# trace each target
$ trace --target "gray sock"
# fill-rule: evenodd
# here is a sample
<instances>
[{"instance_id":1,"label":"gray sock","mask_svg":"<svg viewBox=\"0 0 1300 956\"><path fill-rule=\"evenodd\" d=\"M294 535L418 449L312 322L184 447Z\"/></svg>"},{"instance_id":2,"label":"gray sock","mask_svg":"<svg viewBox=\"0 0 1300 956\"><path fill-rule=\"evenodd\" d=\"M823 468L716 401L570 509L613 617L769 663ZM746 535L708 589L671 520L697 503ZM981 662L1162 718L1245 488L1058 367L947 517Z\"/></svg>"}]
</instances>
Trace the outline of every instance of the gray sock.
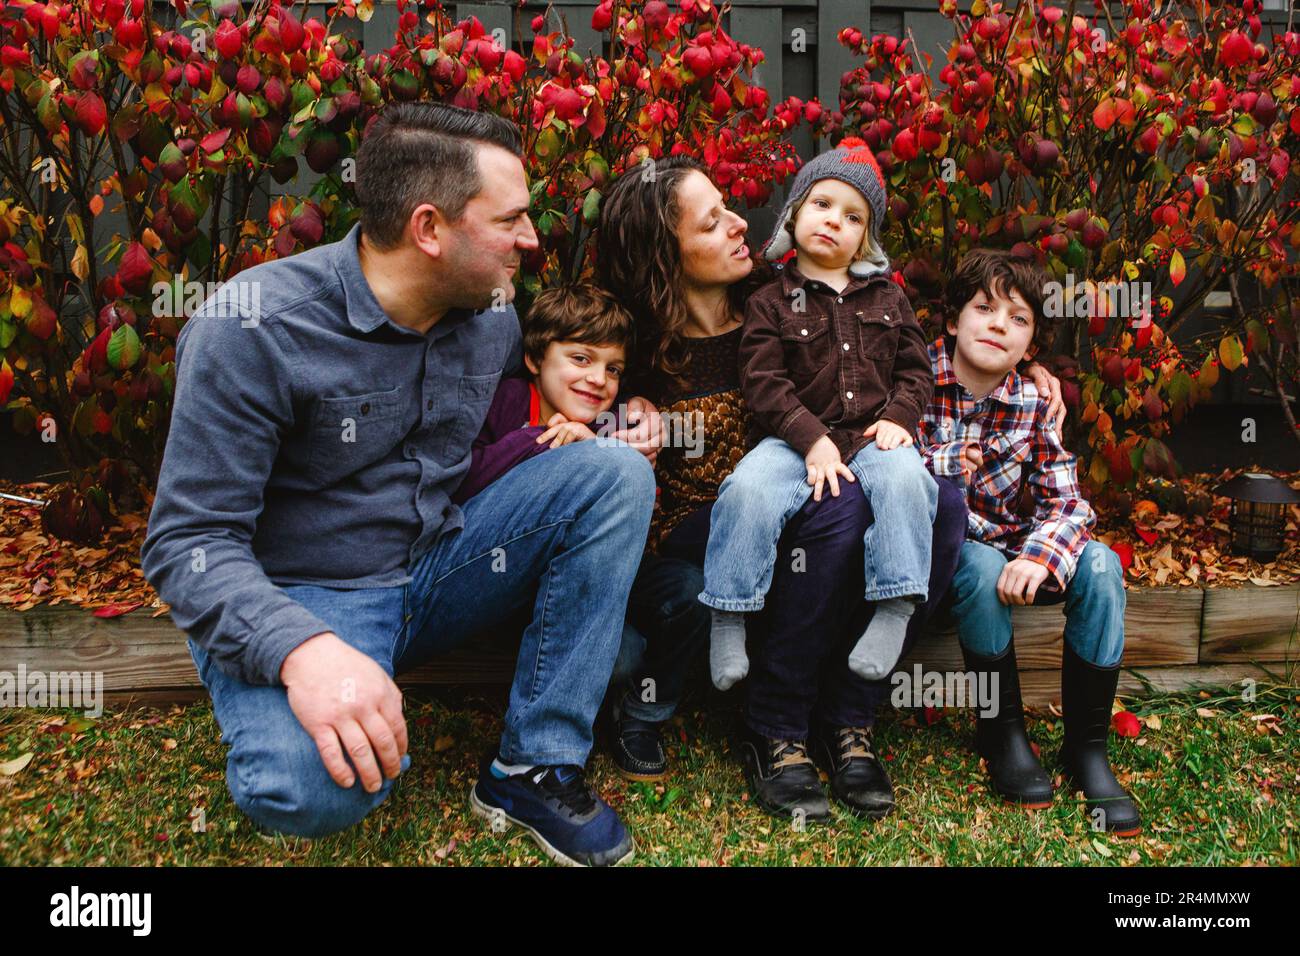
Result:
<instances>
[{"instance_id":1,"label":"gray sock","mask_svg":"<svg viewBox=\"0 0 1300 956\"><path fill-rule=\"evenodd\" d=\"M879 680L885 678L893 669L900 658L909 620L915 608L915 603L903 597L877 602L873 616L866 630L853 649L849 657L849 669L866 680Z\"/></svg>"},{"instance_id":2,"label":"gray sock","mask_svg":"<svg viewBox=\"0 0 1300 956\"><path fill-rule=\"evenodd\" d=\"M749 665L745 647L745 617L743 612L730 612L713 609L709 656L711 677L714 684L719 690L727 690L747 675Z\"/></svg>"}]
</instances>

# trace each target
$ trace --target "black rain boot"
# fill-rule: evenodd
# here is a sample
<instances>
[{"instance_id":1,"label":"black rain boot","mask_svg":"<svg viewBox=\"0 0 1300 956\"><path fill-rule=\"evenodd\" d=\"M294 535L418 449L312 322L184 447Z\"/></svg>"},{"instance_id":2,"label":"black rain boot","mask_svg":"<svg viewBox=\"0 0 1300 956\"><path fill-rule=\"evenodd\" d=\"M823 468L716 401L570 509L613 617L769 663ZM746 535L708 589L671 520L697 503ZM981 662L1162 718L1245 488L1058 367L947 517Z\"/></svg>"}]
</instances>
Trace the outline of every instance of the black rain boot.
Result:
<instances>
[{"instance_id":1,"label":"black rain boot","mask_svg":"<svg viewBox=\"0 0 1300 956\"><path fill-rule=\"evenodd\" d=\"M997 714L983 717L977 708L976 749L987 763L993 789L1005 800L1028 809L1041 809L1050 806L1053 794L1052 781L1040 764L1026 735L1017 664L1013 640L1001 656L992 659L962 647L968 671L988 673L997 680ZM977 679L977 688L983 685Z\"/></svg>"},{"instance_id":2,"label":"black rain boot","mask_svg":"<svg viewBox=\"0 0 1300 956\"><path fill-rule=\"evenodd\" d=\"M1116 779L1108 761L1107 748L1111 719L1111 709L1118 683L1119 667L1102 668L1083 660L1066 644L1063 654L1062 675L1062 704L1065 729L1064 740L1060 755L1066 778L1072 786L1083 791L1090 825L1100 809L1105 830L1121 837L1133 836L1141 831L1140 815L1131 798Z\"/></svg>"}]
</instances>

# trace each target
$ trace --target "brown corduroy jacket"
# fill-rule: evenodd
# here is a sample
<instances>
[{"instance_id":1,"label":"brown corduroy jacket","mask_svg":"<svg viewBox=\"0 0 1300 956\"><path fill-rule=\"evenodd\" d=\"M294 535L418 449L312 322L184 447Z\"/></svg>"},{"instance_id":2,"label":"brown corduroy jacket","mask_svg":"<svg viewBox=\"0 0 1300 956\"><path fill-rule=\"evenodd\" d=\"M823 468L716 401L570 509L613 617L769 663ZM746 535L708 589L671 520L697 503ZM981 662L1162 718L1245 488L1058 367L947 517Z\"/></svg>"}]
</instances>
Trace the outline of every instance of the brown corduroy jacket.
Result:
<instances>
[{"instance_id":1,"label":"brown corduroy jacket","mask_svg":"<svg viewBox=\"0 0 1300 956\"><path fill-rule=\"evenodd\" d=\"M792 260L779 269L777 277L756 291L748 300L740 349L740 372L743 395L757 431L750 443L763 435L776 435L804 455L821 436L829 434L846 462L870 441L861 433L878 419L889 419L913 434L933 392L933 377L925 336L902 289L887 275L851 280L839 294L824 282L803 276Z\"/></svg>"}]
</instances>

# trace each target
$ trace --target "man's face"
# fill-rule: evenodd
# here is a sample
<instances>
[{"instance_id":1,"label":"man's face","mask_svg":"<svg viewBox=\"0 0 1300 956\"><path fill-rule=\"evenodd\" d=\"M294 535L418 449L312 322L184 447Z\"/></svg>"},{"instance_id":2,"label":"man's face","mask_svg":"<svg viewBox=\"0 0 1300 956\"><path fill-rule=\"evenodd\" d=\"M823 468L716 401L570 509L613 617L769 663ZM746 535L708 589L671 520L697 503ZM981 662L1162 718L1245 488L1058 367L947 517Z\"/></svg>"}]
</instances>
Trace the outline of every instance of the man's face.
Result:
<instances>
[{"instance_id":1,"label":"man's face","mask_svg":"<svg viewBox=\"0 0 1300 956\"><path fill-rule=\"evenodd\" d=\"M870 211L866 201L856 188L840 180L827 178L814 183L795 218L795 243L801 256L807 256L817 265L826 269L846 268L858 255L870 221Z\"/></svg>"},{"instance_id":2,"label":"man's face","mask_svg":"<svg viewBox=\"0 0 1300 956\"><path fill-rule=\"evenodd\" d=\"M540 364L525 356L526 365L536 378L537 387L542 399L542 422L558 411L569 420L589 424L601 413L611 408L617 395L624 368L624 348L618 345L592 345L570 341L557 341L549 344Z\"/></svg>"},{"instance_id":3,"label":"man's face","mask_svg":"<svg viewBox=\"0 0 1300 956\"><path fill-rule=\"evenodd\" d=\"M529 192L522 162L508 151L491 145L479 145L477 153L481 190L467 205L463 217L458 222L440 224L438 231L446 274L455 293L451 296L459 307L481 309L513 300L515 293L514 281L522 254L538 247L538 239L528 215Z\"/></svg>"},{"instance_id":4,"label":"man's face","mask_svg":"<svg viewBox=\"0 0 1300 956\"><path fill-rule=\"evenodd\" d=\"M966 303L955 321L948 321L946 330L955 337L955 351L968 367L987 374L1004 374L1017 366L1023 357L1032 357L1032 341L1035 317L1033 311L1021 295L1013 290L1002 289L991 297L981 289Z\"/></svg>"}]
</instances>

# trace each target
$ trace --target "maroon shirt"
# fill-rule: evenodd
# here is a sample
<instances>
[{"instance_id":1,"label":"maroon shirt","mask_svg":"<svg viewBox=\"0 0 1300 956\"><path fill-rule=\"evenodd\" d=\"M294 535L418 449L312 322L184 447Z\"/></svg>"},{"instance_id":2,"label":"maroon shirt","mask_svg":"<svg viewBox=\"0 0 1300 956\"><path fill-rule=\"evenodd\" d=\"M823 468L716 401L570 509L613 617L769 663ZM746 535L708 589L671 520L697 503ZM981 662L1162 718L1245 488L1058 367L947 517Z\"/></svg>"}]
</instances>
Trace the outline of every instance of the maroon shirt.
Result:
<instances>
[{"instance_id":1,"label":"maroon shirt","mask_svg":"<svg viewBox=\"0 0 1300 956\"><path fill-rule=\"evenodd\" d=\"M829 434L845 462L870 442L861 432L879 419L889 419L913 434L934 390L926 339L903 290L886 275L850 279L842 293L801 273L792 259L773 280L762 286L748 299L740 349L742 393L758 430L784 440L804 456L821 436Z\"/></svg>"},{"instance_id":2,"label":"maroon shirt","mask_svg":"<svg viewBox=\"0 0 1300 956\"><path fill-rule=\"evenodd\" d=\"M462 482L450 499L453 503L461 505L511 468L548 449L549 443L539 444L536 440L546 429L540 421L540 400L533 382L522 378L505 378L500 381L483 426L471 449L471 465Z\"/></svg>"}]
</instances>

